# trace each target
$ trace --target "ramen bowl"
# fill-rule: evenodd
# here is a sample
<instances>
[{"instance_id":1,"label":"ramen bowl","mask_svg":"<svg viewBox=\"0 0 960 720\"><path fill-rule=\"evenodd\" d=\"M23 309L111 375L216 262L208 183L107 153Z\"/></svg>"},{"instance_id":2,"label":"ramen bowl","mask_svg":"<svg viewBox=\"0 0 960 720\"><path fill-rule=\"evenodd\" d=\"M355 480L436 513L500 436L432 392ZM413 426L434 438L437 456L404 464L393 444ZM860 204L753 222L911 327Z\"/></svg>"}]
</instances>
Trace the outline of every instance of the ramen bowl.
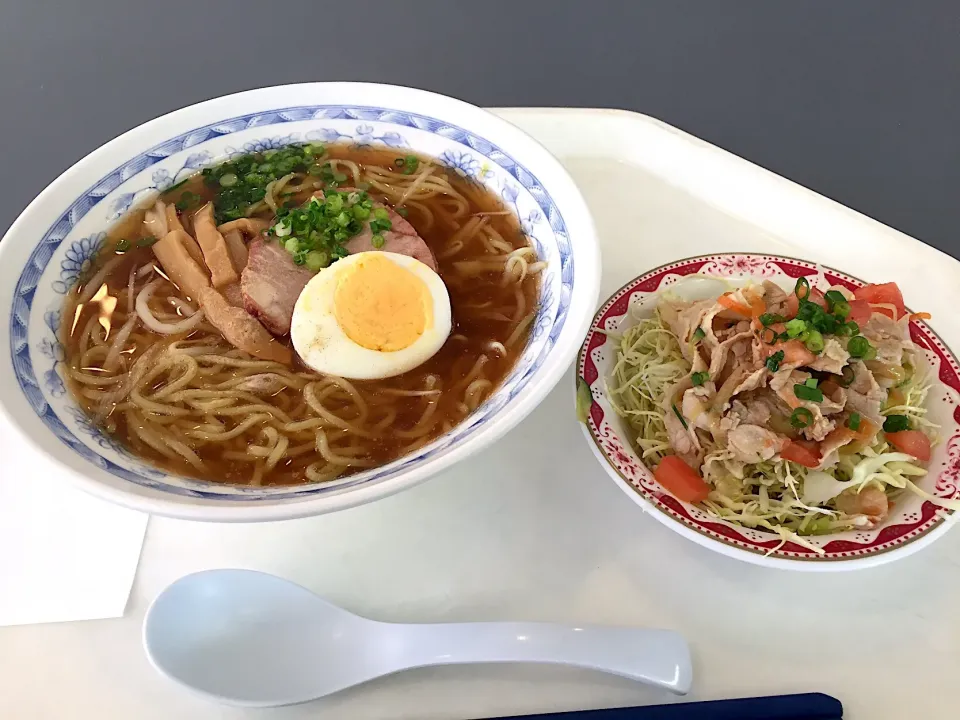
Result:
<instances>
[{"instance_id":1,"label":"ramen bowl","mask_svg":"<svg viewBox=\"0 0 960 720\"><path fill-rule=\"evenodd\" d=\"M590 398L580 400L584 435L600 464L626 495L668 528L713 551L754 564L803 571L840 571L877 565L910 555L940 537L953 524L953 511L903 490L886 519L874 528L805 536L806 545L785 541L773 532L732 523L708 511L704 506L680 501L655 480L653 473L637 453L630 426L614 411L606 386L617 358L618 345L610 334L621 332L641 319L652 317L659 295L668 289L684 300L706 300L751 281L769 280L789 291L801 276L807 278L812 288L844 287L854 291L866 283L847 274L806 261L769 255L729 254L691 258L657 268L627 283L602 305L580 350L577 366L579 396L589 387ZM960 495L960 363L927 322L910 322L910 334L933 384L926 401L927 417L940 428L925 475L915 483L929 495L955 502Z\"/></svg>"},{"instance_id":2,"label":"ramen bowl","mask_svg":"<svg viewBox=\"0 0 960 720\"><path fill-rule=\"evenodd\" d=\"M107 500L142 511L192 519L223 521L275 520L318 514L368 502L414 485L493 442L519 423L558 381L575 354L595 308L599 284L599 252L592 221L578 189L556 159L523 132L483 110L457 100L414 89L362 83L317 83L261 89L215 99L165 115L126 133L88 155L51 184L23 212L0 243L0 308L9 313L7 331L0 335L0 368L7 381L0 388L0 410L31 445L63 466L62 480ZM428 156L470 182L481 184L501 198L504 208L513 214L544 265L529 339L506 378L466 419L428 444L389 463L329 482L297 485L253 487L202 481L177 475L144 461L101 430L75 401L65 382L66 356L59 332L66 296L89 268L109 229L119 217L201 169L240 154L279 148L294 143L345 143L357 148L386 148Z\"/></svg>"}]
</instances>

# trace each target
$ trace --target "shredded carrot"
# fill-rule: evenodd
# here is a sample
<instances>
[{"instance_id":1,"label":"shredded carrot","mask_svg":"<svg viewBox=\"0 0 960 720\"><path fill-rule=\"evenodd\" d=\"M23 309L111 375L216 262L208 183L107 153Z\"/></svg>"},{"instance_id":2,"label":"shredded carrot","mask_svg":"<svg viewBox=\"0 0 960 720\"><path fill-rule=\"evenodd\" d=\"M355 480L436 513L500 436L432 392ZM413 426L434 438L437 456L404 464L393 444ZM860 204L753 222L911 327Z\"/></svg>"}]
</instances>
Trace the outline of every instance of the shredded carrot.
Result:
<instances>
[{"instance_id":1,"label":"shredded carrot","mask_svg":"<svg viewBox=\"0 0 960 720\"><path fill-rule=\"evenodd\" d=\"M909 316L909 320L912 321L924 320L928 320L932 318L931 314L927 312L921 312L917 313L914 313Z\"/></svg>"},{"instance_id":2,"label":"shredded carrot","mask_svg":"<svg viewBox=\"0 0 960 720\"><path fill-rule=\"evenodd\" d=\"M744 316L745 317L752 317L752 308L739 302L732 297L730 293L722 294L718 299L718 303L725 308Z\"/></svg>"},{"instance_id":3,"label":"shredded carrot","mask_svg":"<svg viewBox=\"0 0 960 720\"><path fill-rule=\"evenodd\" d=\"M761 297L758 296L751 299L751 305L750 303L752 317L758 318L766 312L766 305Z\"/></svg>"}]
</instances>

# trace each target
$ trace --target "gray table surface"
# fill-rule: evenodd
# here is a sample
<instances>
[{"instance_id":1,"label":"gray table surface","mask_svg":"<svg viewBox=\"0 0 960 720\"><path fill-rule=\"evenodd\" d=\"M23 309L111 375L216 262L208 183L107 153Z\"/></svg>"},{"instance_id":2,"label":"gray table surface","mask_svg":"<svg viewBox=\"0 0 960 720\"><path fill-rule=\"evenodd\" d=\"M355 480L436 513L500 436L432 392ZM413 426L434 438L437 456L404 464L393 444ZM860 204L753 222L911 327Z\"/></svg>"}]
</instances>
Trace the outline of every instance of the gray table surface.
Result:
<instances>
[{"instance_id":1,"label":"gray table surface","mask_svg":"<svg viewBox=\"0 0 960 720\"><path fill-rule=\"evenodd\" d=\"M418 86L487 106L590 106L634 109L664 120L955 255L960 255L960 5L956 0L809 0L801 3L782 0L663 0L658 2L527 0L324 1L98 0L3 0L0 4L0 120L4 168L0 178L0 231L4 231L27 203L65 168L115 135L165 112L219 95L260 86L316 80L367 80Z\"/></svg>"}]
</instances>

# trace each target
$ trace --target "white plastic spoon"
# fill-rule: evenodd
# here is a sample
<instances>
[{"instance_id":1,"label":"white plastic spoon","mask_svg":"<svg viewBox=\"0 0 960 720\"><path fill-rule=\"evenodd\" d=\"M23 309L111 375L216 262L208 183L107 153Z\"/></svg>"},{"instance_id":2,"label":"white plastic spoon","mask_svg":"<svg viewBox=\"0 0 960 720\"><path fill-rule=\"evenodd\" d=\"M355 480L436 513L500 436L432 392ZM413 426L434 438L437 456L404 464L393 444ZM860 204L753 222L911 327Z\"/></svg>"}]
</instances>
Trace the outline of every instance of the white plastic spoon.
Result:
<instances>
[{"instance_id":1,"label":"white plastic spoon","mask_svg":"<svg viewBox=\"0 0 960 720\"><path fill-rule=\"evenodd\" d=\"M143 641L148 658L158 671L185 687L217 701L241 706L264 707L304 702L405 669L435 665L478 663L552 663L592 669L663 687L679 695L687 692L693 679L689 650L682 636L672 631L589 626L571 627L533 623L476 623L409 625L383 623L361 618L329 603L300 586L268 574L244 570L213 570L182 577L158 595L144 618Z\"/></svg>"}]
</instances>

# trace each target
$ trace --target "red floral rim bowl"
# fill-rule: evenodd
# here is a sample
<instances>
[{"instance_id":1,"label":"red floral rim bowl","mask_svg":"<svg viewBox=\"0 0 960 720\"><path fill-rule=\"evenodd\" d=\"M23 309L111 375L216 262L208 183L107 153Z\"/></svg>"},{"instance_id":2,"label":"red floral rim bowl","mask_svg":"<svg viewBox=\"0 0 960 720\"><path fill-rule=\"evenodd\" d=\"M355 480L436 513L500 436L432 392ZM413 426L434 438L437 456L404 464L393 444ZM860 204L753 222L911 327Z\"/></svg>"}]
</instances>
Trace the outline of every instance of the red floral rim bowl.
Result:
<instances>
[{"instance_id":1,"label":"red floral rim bowl","mask_svg":"<svg viewBox=\"0 0 960 720\"><path fill-rule=\"evenodd\" d=\"M770 280L785 288L793 288L798 277L806 277L812 287L824 290L835 284L855 290L865 282L815 263L778 256L747 254L724 254L690 258L657 268L621 287L599 310L578 355L577 375L589 388L592 401L584 419L584 432L595 455L618 485L655 518L682 535L716 552L755 564L798 570L831 571L878 565L911 554L941 536L953 522L953 512L911 493L904 493L894 505L888 518L876 528L805 537L817 550L786 541L768 531L743 527L714 516L699 506L679 501L660 486L634 449L627 426L614 411L606 395L605 383L616 361L617 343L601 331L620 331L653 314L658 294L684 278L683 289L695 299L717 295L718 278L735 285L750 281ZM916 480L918 487L939 498L960 499L960 363L935 332L925 322L913 321L910 325L910 336L926 360L931 379L940 379L931 389L927 399L928 418L941 427L925 476ZM690 283L691 275L706 276L703 288L695 289L700 280Z\"/></svg>"}]
</instances>

